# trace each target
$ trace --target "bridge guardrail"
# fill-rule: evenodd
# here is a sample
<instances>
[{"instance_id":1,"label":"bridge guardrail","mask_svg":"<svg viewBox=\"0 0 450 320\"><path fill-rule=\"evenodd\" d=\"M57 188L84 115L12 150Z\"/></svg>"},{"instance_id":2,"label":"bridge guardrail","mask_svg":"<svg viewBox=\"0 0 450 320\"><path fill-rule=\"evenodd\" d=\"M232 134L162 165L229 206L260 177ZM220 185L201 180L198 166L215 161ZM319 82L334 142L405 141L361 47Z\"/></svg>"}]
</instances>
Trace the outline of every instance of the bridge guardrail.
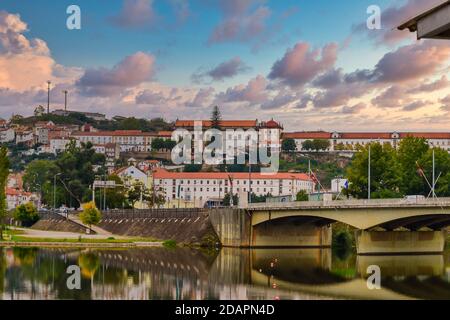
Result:
<instances>
[{"instance_id":1,"label":"bridge guardrail","mask_svg":"<svg viewBox=\"0 0 450 320\"><path fill-rule=\"evenodd\" d=\"M373 207L396 206L403 206L408 205L415 206L419 205L432 206L450 206L450 198L418 199L410 200L412 199L375 199L367 200L369 199L357 200L344 200L322 201L289 202L269 203L258 203L249 205L247 209L259 209L282 208L302 208L338 207L344 206L353 207Z\"/></svg>"}]
</instances>

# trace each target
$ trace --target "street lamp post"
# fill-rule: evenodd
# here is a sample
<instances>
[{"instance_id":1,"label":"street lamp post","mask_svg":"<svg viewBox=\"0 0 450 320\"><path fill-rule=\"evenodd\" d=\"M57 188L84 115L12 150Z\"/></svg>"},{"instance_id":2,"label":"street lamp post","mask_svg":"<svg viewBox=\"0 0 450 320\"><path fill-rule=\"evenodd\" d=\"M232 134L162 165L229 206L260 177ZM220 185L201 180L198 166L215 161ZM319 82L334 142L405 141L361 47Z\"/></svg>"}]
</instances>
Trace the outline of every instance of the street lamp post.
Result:
<instances>
[{"instance_id":1,"label":"street lamp post","mask_svg":"<svg viewBox=\"0 0 450 320\"><path fill-rule=\"evenodd\" d=\"M53 196L53 205L54 213L56 213L56 177L62 174L60 173L58 173L54 175L54 179Z\"/></svg>"},{"instance_id":2,"label":"street lamp post","mask_svg":"<svg viewBox=\"0 0 450 320\"><path fill-rule=\"evenodd\" d=\"M368 200L372 199L371 198L371 146L369 143L368 156Z\"/></svg>"},{"instance_id":3,"label":"street lamp post","mask_svg":"<svg viewBox=\"0 0 450 320\"><path fill-rule=\"evenodd\" d=\"M50 95L51 81L49 81L51 80L47 81L48 87L48 94L47 109L47 114L51 113L50 112Z\"/></svg>"}]
</instances>

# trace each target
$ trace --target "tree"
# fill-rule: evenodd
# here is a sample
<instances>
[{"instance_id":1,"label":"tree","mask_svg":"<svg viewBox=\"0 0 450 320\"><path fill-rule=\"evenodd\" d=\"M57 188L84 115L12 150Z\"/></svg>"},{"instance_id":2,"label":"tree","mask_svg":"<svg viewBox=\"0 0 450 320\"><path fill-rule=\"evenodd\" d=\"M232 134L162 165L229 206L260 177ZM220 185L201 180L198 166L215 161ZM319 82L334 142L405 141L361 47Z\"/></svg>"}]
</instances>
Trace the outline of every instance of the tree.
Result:
<instances>
[{"instance_id":1,"label":"tree","mask_svg":"<svg viewBox=\"0 0 450 320\"><path fill-rule=\"evenodd\" d=\"M432 184L433 158L433 151L434 149L435 165L435 177L436 181L435 192L437 196L450 196L450 156L447 151L440 148L434 148L427 151L418 162L423 171L427 178L430 184ZM422 194L426 196L432 196L430 186L426 183L425 178L421 177L422 179L422 185L423 187Z\"/></svg>"},{"instance_id":2,"label":"tree","mask_svg":"<svg viewBox=\"0 0 450 320\"><path fill-rule=\"evenodd\" d=\"M429 188L423 178L418 173L418 169L417 164L422 165L420 162L429 149L428 143L425 139L412 137L407 137L400 142L398 150L398 162L400 167L402 182L401 189L404 194L412 195L425 194L425 190Z\"/></svg>"},{"instance_id":3,"label":"tree","mask_svg":"<svg viewBox=\"0 0 450 320\"><path fill-rule=\"evenodd\" d=\"M143 202L147 202L152 201L152 195L149 190L145 187L144 183L140 182L135 182L129 189L127 194L127 198L132 207L134 208L135 204L142 199Z\"/></svg>"},{"instance_id":4,"label":"tree","mask_svg":"<svg viewBox=\"0 0 450 320\"><path fill-rule=\"evenodd\" d=\"M36 208L33 203L28 202L30 203L22 204L15 208L14 213L14 219L19 221L23 224L21 225L28 227L32 225L38 221L39 220L39 216Z\"/></svg>"},{"instance_id":5,"label":"tree","mask_svg":"<svg viewBox=\"0 0 450 320\"><path fill-rule=\"evenodd\" d=\"M37 117L43 116L46 112L45 108L41 105L39 105L39 106L35 108L34 112L34 116Z\"/></svg>"},{"instance_id":6,"label":"tree","mask_svg":"<svg viewBox=\"0 0 450 320\"><path fill-rule=\"evenodd\" d=\"M96 225L101 219L101 213L93 202L90 202L83 205L83 211L80 215L80 218L83 223L87 225L88 225L90 229L92 225Z\"/></svg>"},{"instance_id":7,"label":"tree","mask_svg":"<svg viewBox=\"0 0 450 320\"><path fill-rule=\"evenodd\" d=\"M288 138L290 139L284 139L282 143L282 150L286 152L294 152L296 149L296 144L294 139Z\"/></svg>"},{"instance_id":8,"label":"tree","mask_svg":"<svg viewBox=\"0 0 450 320\"><path fill-rule=\"evenodd\" d=\"M24 186L27 191L34 192L40 192L47 181L51 181L53 178L53 176L59 172L59 168L54 161L44 160L35 160L30 162L26 168L24 173L23 180Z\"/></svg>"},{"instance_id":9,"label":"tree","mask_svg":"<svg viewBox=\"0 0 450 320\"><path fill-rule=\"evenodd\" d=\"M214 106L211 116L211 128L217 129L220 130L221 128L221 121L222 119L220 110L218 106Z\"/></svg>"},{"instance_id":10,"label":"tree","mask_svg":"<svg viewBox=\"0 0 450 320\"><path fill-rule=\"evenodd\" d=\"M230 193L228 193L224 196L223 201L223 206L227 207L230 206L231 206L231 197ZM239 200L238 195L236 194L234 195L233 196L233 205L237 205Z\"/></svg>"},{"instance_id":11,"label":"tree","mask_svg":"<svg viewBox=\"0 0 450 320\"><path fill-rule=\"evenodd\" d=\"M114 188L110 188L106 189L106 204L107 208L112 209L129 207L125 188L123 186L123 181L116 175L110 175L108 178L109 181L114 181L117 185L121 185Z\"/></svg>"},{"instance_id":12,"label":"tree","mask_svg":"<svg viewBox=\"0 0 450 320\"><path fill-rule=\"evenodd\" d=\"M401 178L400 169L396 157L396 151L390 144L370 143L371 153L371 198L394 198L403 196L400 190ZM347 175L350 184L348 193L358 198L368 198L368 162L369 144L357 153L347 170Z\"/></svg>"},{"instance_id":13,"label":"tree","mask_svg":"<svg viewBox=\"0 0 450 320\"><path fill-rule=\"evenodd\" d=\"M303 190L302 190L298 192L296 196L296 201L308 201L309 199L309 197L307 193Z\"/></svg>"},{"instance_id":14,"label":"tree","mask_svg":"<svg viewBox=\"0 0 450 320\"><path fill-rule=\"evenodd\" d=\"M9 169L10 163L7 155L8 151L6 147L1 147L0 150L0 240L4 239L3 238L4 220L7 214L6 191L6 186L7 180L9 173Z\"/></svg>"},{"instance_id":15,"label":"tree","mask_svg":"<svg viewBox=\"0 0 450 320\"><path fill-rule=\"evenodd\" d=\"M314 146L312 141L310 140L305 140L302 144L302 149L307 151L312 150L314 150Z\"/></svg>"},{"instance_id":16,"label":"tree","mask_svg":"<svg viewBox=\"0 0 450 320\"><path fill-rule=\"evenodd\" d=\"M330 148L330 141L325 139L314 139L312 142L312 149L317 151L324 150L324 151Z\"/></svg>"}]
</instances>

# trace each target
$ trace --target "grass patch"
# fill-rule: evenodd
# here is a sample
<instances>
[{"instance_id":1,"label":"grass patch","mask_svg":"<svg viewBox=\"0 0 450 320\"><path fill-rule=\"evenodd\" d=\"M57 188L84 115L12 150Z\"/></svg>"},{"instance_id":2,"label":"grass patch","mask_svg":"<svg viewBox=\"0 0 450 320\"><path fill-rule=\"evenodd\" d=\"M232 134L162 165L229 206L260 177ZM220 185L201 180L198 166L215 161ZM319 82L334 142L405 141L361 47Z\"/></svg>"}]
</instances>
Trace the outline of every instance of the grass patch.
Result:
<instances>
[{"instance_id":1,"label":"grass patch","mask_svg":"<svg viewBox=\"0 0 450 320\"><path fill-rule=\"evenodd\" d=\"M167 240L163 242L163 246L167 248L174 248L178 245L177 244L175 240Z\"/></svg>"},{"instance_id":2,"label":"grass patch","mask_svg":"<svg viewBox=\"0 0 450 320\"><path fill-rule=\"evenodd\" d=\"M155 239L145 238L134 238L120 239L116 239L112 237L105 239L92 239L79 237L77 238L64 238L60 239L50 238L38 238L22 236L12 236L10 241L19 242L30 242L37 243L41 242L58 243L123 243L146 242L155 242Z\"/></svg>"}]
</instances>

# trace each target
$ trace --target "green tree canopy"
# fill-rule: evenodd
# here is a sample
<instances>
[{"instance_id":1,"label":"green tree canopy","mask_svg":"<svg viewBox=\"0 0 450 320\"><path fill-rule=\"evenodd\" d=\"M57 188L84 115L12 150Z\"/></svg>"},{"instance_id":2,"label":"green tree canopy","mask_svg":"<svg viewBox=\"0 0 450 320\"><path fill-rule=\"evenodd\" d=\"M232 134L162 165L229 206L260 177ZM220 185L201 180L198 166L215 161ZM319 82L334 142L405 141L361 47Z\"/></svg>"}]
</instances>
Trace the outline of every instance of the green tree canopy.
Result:
<instances>
[{"instance_id":1,"label":"green tree canopy","mask_svg":"<svg viewBox=\"0 0 450 320\"><path fill-rule=\"evenodd\" d=\"M15 219L21 222L23 226L27 226L27 227L32 225L39 220L39 216L36 208L34 204L32 203L28 203L20 205L14 209L14 219Z\"/></svg>"},{"instance_id":2,"label":"green tree canopy","mask_svg":"<svg viewBox=\"0 0 450 320\"><path fill-rule=\"evenodd\" d=\"M292 152L296 150L296 144L294 139L284 139L282 143L282 150L286 152Z\"/></svg>"},{"instance_id":3,"label":"green tree canopy","mask_svg":"<svg viewBox=\"0 0 450 320\"><path fill-rule=\"evenodd\" d=\"M396 157L396 150L389 144L372 143L364 147L356 154L354 159L346 172L350 183L348 193L358 198L368 198L368 173L369 145L371 149L371 198L393 198L402 196L400 190L401 180L400 169Z\"/></svg>"}]
</instances>

